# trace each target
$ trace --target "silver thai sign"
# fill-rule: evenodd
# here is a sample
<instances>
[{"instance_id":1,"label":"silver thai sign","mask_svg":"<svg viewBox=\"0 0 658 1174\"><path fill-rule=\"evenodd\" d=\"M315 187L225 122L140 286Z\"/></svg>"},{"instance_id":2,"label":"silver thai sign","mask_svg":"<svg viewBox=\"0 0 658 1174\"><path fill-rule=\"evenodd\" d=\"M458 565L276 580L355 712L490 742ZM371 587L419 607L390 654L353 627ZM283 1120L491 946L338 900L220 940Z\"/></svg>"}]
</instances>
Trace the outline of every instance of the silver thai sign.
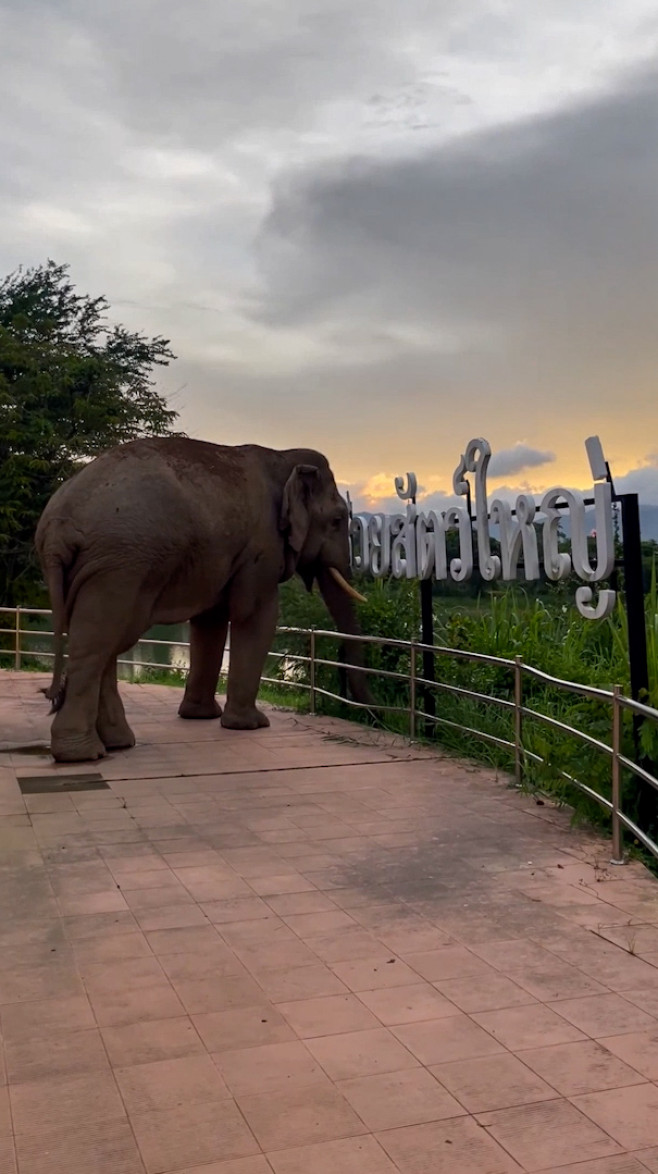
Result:
<instances>
[{"instance_id":1,"label":"silver thai sign","mask_svg":"<svg viewBox=\"0 0 658 1174\"><path fill-rule=\"evenodd\" d=\"M407 507L398 514L354 514L351 519L352 568L377 577L464 581L472 576L476 558L480 574L486 582L516 580L521 562L526 581L540 579L540 556L547 579L559 582L573 573L584 584L576 589L575 600L580 615L591 620L609 616L615 604L615 591L602 588L595 599L596 585L609 578L614 566L614 542L611 487L598 438L594 437L585 442L594 483L592 495L594 521L589 540L585 494L559 487L546 491L539 502L530 493L520 493L513 504L501 498L488 496L487 473L492 448L484 438L471 439L453 476L454 495L466 501L443 510L424 510L415 504L417 480L413 472L395 479L396 494ZM559 525L567 514L569 518L569 550L560 549ZM454 530L458 537L458 555L448 558L447 535ZM492 551L491 526L497 527L499 554ZM469 509L474 499L474 520Z\"/></svg>"}]
</instances>

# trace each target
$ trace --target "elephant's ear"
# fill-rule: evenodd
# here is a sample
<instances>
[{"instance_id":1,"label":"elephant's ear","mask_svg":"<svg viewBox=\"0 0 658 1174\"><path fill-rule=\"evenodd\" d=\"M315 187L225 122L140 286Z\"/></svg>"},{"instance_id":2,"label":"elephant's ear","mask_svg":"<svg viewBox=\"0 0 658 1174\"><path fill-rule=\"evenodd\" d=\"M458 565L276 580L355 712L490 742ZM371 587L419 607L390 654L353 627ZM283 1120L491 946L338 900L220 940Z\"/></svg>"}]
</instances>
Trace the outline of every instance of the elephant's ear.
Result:
<instances>
[{"instance_id":1,"label":"elephant's ear","mask_svg":"<svg viewBox=\"0 0 658 1174\"><path fill-rule=\"evenodd\" d=\"M289 546L298 555L304 545L310 524L309 506L315 482L319 473L318 467L310 465L296 465L285 484L279 524L281 530L286 533Z\"/></svg>"}]
</instances>

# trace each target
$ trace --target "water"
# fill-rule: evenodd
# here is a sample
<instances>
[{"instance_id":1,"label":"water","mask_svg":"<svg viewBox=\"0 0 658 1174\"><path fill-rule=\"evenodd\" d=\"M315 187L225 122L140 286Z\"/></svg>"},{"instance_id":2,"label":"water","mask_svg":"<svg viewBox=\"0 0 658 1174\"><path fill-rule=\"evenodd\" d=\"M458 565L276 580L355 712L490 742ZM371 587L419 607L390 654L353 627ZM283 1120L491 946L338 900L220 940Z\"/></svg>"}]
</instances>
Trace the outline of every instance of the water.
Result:
<instances>
[{"instance_id":1,"label":"water","mask_svg":"<svg viewBox=\"0 0 658 1174\"><path fill-rule=\"evenodd\" d=\"M129 653L121 659L128 660L147 661L165 668L173 668L186 673L189 668L189 649L186 645L189 640L189 629L187 624L172 624L170 625L156 625L147 632L143 640ZM148 674L149 669L137 664L129 671L132 680L139 680L144 674ZM227 674L230 656L229 641L227 641L222 668L223 675ZM168 642L168 646L161 644L150 644L143 642L146 638Z\"/></svg>"},{"instance_id":2,"label":"water","mask_svg":"<svg viewBox=\"0 0 658 1174\"><path fill-rule=\"evenodd\" d=\"M140 664L129 664L138 661L149 662L164 669L174 668L186 673L189 668L189 649L186 645L189 640L189 629L187 624L173 624L171 625L157 625L145 633L145 638L168 642L168 644L147 644L143 640L134 648L122 656L121 660L129 663L120 667L120 675L125 678L136 681L148 674L149 669ZM30 655L24 657L24 666L30 661L38 661L40 652L47 654L43 659L43 668L50 667L52 660L53 645L49 619L41 621L31 621L30 626L33 630L21 638L22 650ZM228 646L224 654L223 669L224 674L228 671L229 651ZM6 659L14 656L8 645Z\"/></svg>"}]
</instances>

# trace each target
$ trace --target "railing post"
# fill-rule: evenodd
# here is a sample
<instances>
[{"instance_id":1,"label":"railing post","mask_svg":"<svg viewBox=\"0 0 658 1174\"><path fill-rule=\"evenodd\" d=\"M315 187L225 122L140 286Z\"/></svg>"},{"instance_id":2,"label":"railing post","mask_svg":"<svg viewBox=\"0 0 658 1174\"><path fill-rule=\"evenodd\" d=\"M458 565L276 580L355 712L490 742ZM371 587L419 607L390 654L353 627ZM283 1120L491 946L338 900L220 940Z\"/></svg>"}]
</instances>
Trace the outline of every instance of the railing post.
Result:
<instances>
[{"instance_id":1,"label":"railing post","mask_svg":"<svg viewBox=\"0 0 658 1174\"><path fill-rule=\"evenodd\" d=\"M310 633L310 711L311 715L315 715L316 711L316 699L315 686L316 666L315 662L316 654L316 643L315 628L311 626Z\"/></svg>"},{"instance_id":2,"label":"railing post","mask_svg":"<svg viewBox=\"0 0 658 1174\"><path fill-rule=\"evenodd\" d=\"M517 787L521 787L523 780L523 755L522 732L523 726L522 719L523 691L522 668L522 656L516 656L514 663L514 736L515 758L515 780Z\"/></svg>"},{"instance_id":3,"label":"railing post","mask_svg":"<svg viewBox=\"0 0 658 1174\"><path fill-rule=\"evenodd\" d=\"M14 666L17 671L21 669L21 608L17 606L16 608L15 635Z\"/></svg>"},{"instance_id":4,"label":"railing post","mask_svg":"<svg viewBox=\"0 0 658 1174\"><path fill-rule=\"evenodd\" d=\"M612 764L611 791L612 813L612 857L610 863L614 865L621 865L625 863L623 848L623 829L619 818L621 798L621 766L620 762L622 721L622 708L620 703L621 687L617 685L613 687L612 734Z\"/></svg>"},{"instance_id":5,"label":"railing post","mask_svg":"<svg viewBox=\"0 0 658 1174\"><path fill-rule=\"evenodd\" d=\"M411 642L410 649L410 668L409 691L409 735L412 742L415 738L416 734L416 709L417 705L416 690L417 666L417 650L415 644Z\"/></svg>"}]
</instances>

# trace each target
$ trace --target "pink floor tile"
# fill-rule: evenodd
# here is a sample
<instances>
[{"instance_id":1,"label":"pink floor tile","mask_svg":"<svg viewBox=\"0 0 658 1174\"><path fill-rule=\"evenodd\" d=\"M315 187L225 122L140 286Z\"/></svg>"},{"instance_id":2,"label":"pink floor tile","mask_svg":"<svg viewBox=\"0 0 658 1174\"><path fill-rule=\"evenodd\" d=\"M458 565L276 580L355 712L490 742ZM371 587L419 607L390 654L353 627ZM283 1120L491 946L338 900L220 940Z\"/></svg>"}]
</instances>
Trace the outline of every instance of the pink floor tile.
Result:
<instances>
[{"instance_id":1,"label":"pink floor tile","mask_svg":"<svg viewBox=\"0 0 658 1174\"><path fill-rule=\"evenodd\" d=\"M634 1033L626 1033L616 1036L602 1038L600 1042L602 1046L648 1080L658 1081L658 1030L654 1029L650 1031Z\"/></svg>"},{"instance_id":2,"label":"pink floor tile","mask_svg":"<svg viewBox=\"0 0 658 1174\"><path fill-rule=\"evenodd\" d=\"M17 1170L15 1147L14 1141L10 1133L0 1138L0 1168L8 1174L16 1174Z\"/></svg>"},{"instance_id":3,"label":"pink floor tile","mask_svg":"<svg viewBox=\"0 0 658 1174\"><path fill-rule=\"evenodd\" d=\"M293 1032L281 1014L271 1005L264 1002L253 1006L237 1007L224 1011L192 1015L194 1025L209 1052L231 1051L243 1048L262 1046L271 1043L286 1042L295 1038Z\"/></svg>"},{"instance_id":4,"label":"pink floor tile","mask_svg":"<svg viewBox=\"0 0 658 1174\"><path fill-rule=\"evenodd\" d=\"M189 1103L157 1111L132 1115L131 1122L148 1174L158 1174L162 1171L180 1169L186 1166L242 1157L258 1153L259 1147L234 1102L229 1098L207 1103Z\"/></svg>"},{"instance_id":5,"label":"pink floor tile","mask_svg":"<svg viewBox=\"0 0 658 1174\"><path fill-rule=\"evenodd\" d=\"M519 1005L527 1005L535 1001L534 997L520 985L491 968L487 968L487 972L471 977L439 981L434 983L437 990L465 1013L503 1009Z\"/></svg>"},{"instance_id":6,"label":"pink floor tile","mask_svg":"<svg viewBox=\"0 0 658 1174\"><path fill-rule=\"evenodd\" d=\"M82 1029L95 1027L95 1023L88 999L82 995L68 998L12 1004L0 1008L0 1018L3 1036L6 1041L18 1042L35 1037L41 1039Z\"/></svg>"},{"instance_id":7,"label":"pink floor tile","mask_svg":"<svg viewBox=\"0 0 658 1174\"><path fill-rule=\"evenodd\" d=\"M272 911L282 917L290 918L292 916L328 912L340 912L335 903L326 894L313 890L309 891L268 897L267 903Z\"/></svg>"},{"instance_id":8,"label":"pink floor tile","mask_svg":"<svg viewBox=\"0 0 658 1174\"><path fill-rule=\"evenodd\" d=\"M542 1101L556 1098L556 1091L518 1058L507 1053L439 1064L431 1068L432 1075L472 1114Z\"/></svg>"},{"instance_id":9,"label":"pink floor tile","mask_svg":"<svg viewBox=\"0 0 658 1174\"><path fill-rule=\"evenodd\" d=\"M74 1076L52 1078L12 1085L11 1090L11 1105L13 1121L17 1135L67 1126L78 1126L93 1122L120 1120L125 1117L125 1110L112 1073L108 1070Z\"/></svg>"},{"instance_id":10,"label":"pink floor tile","mask_svg":"<svg viewBox=\"0 0 658 1174\"><path fill-rule=\"evenodd\" d=\"M574 1105L589 1118L603 1129L623 1147L630 1151L658 1145L658 1089L654 1084L645 1084L594 1093L573 1098Z\"/></svg>"},{"instance_id":11,"label":"pink floor tile","mask_svg":"<svg viewBox=\"0 0 658 1174\"><path fill-rule=\"evenodd\" d=\"M635 1155L638 1161L642 1163L643 1168L647 1169L653 1174L657 1174L658 1170L658 1147L652 1147L651 1149L638 1151ZM631 1174L637 1174L634 1170ZM620 1174L626 1174L626 1172L620 1172Z\"/></svg>"},{"instance_id":12,"label":"pink floor tile","mask_svg":"<svg viewBox=\"0 0 658 1174\"><path fill-rule=\"evenodd\" d=\"M457 1117L443 1121L407 1127L379 1133L377 1139L402 1174L485 1174L511 1174L519 1168L504 1150L482 1129L471 1118Z\"/></svg>"},{"instance_id":13,"label":"pink floor tile","mask_svg":"<svg viewBox=\"0 0 658 1174\"><path fill-rule=\"evenodd\" d=\"M299 1037L305 1039L379 1027L375 1017L355 995L337 995L319 998L282 1003L277 1006Z\"/></svg>"},{"instance_id":14,"label":"pink floor tile","mask_svg":"<svg viewBox=\"0 0 658 1174\"><path fill-rule=\"evenodd\" d=\"M205 927L208 923L203 911L195 904L191 903L178 904L165 906L161 908L144 910L133 910L138 925L143 932L147 934L150 941L157 931L171 931L193 927Z\"/></svg>"},{"instance_id":15,"label":"pink floor tile","mask_svg":"<svg viewBox=\"0 0 658 1174\"><path fill-rule=\"evenodd\" d=\"M619 995L610 993L575 999L564 1000L550 1004L554 1010L569 1022L587 1034L595 1038L654 1028L658 1031L658 1020L645 1012Z\"/></svg>"},{"instance_id":16,"label":"pink floor tile","mask_svg":"<svg viewBox=\"0 0 658 1174\"><path fill-rule=\"evenodd\" d=\"M186 1009L168 982L163 979L159 983L136 988L97 994L93 991L90 996L93 1009L100 1028L183 1016Z\"/></svg>"},{"instance_id":17,"label":"pink floor tile","mask_svg":"<svg viewBox=\"0 0 658 1174\"><path fill-rule=\"evenodd\" d=\"M9 1039L5 1041L5 1062L9 1083L18 1083L49 1078L56 1079L63 1076L97 1072L109 1066L101 1033L96 1029L86 1029L82 1031L74 1031L26 1039Z\"/></svg>"},{"instance_id":18,"label":"pink floor tile","mask_svg":"<svg viewBox=\"0 0 658 1174\"><path fill-rule=\"evenodd\" d=\"M264 1156L256 1156L225 1161L213 1162L209 1164L205 1164L177 1172L177 1174L271 1174L272 1167Z\"/></svg>"},{"instance_id":19,"label":"pink floor tile","mask_svg":"<svg viewBox=\"0 0 658 1174\"><path fill-rule=\"evenodd\" d=\"M613 1157L598 1159L581 1163L565 1165L559 1167L552 1167L548 1170L542 1171L542 1174L646 1174L647 1166L629 1155L621 1155Z\"/></svg>"},{"instance_id":20,"label":"pink floor tile","mask_svg":"<svg viewBox=\"0 0 658 1174\"><path fill-rule=\"evenodd\" d=\"M150 947L157 956L169 954L195 952L203 953L208 948L212 949L222 942L217 931L207 921L203 926L190 928L184 927L178 927L149 932L147 938Z\"/></svg>"},{"instance_id":21,"label":"pink floor tile","mask_svg":"<svg viewBox=\"0 0 658 1174\"><path fill-rule=\"evenodd\" d=\"M343 1174L395 1174L396 1168L373 1137L357 1137L359 1138L331 1141L270 1153L269 1160L275 1174L334 1174L339 1171Z\"/></svg>"},{"instance_id":22,"label":"pink floor tile","mask_svg":"<svg viewBox=\"0 0 658 1174\"><path fill-rule=\"evenodd\" d=\"M332 966L332 970L349 989L357 993L378 990L384 988L405 986L415 983L423 985L419 975L402 961L393 955L384 960L379 959L337 963Z\"/></svg>"},{"instance_id":23,"label":"pink floor tile","mask_svg":"<svg viewBox=\"0 0 658 1174\"><path fill-rule=\"evenodd\" d=\"M192 1021L186 1017L181 1017L117 1027L104 1028L101 1033L112 1065L114 1068L196 1054L204 1050L203 1045Z\"/></svg>"},{"instance_id":24,"label":"pink floor tile","mask_svg":"<svg viewBox=\"0 0 658 1174\"><path fill-rule=\"evenodd\" d=\"M392 1028L395 1035L425 1066L455 1060L483 1057L502 1052L501 1044L496 1041L493 1036L464 1014L457 1012L454 1016L423 1022L416 1022Z\"/></svg>"},{"instance_id":25,"label":"pink floor tile","mask_svg":"<svg viewBox=\"0 0 658 1174\"><path fill-rule=\"evenodd\" d=\"M635 1070L624 1063L598 1042L589 1041L559 1045L522 1052L523 1062L546 1080L564 1097L641 1083L644 1078Z\"/></svg>"},{"instance_id":26,"label":"pink floor tile","mask_svg":"<svg viewBox=\"0 0 658 1174\"><path fill-rule=\"evenodd\" d=\"M513 972L511 976L517 984L524 988L533 996L545 1002L575 998L581 996L606 994L606 988L574 966L556 959L549 968L537 967L527 967L517 972Z\"/></svg>"},{"instance_id":27,"label":"pink floor tile","mask_svg":"<svg viewBox=\"0 0 658 1174\"><path fill-rule=\"evenodd\" d=\"M269 906L258 897L241 897L228 900L215 900L208 902L203 902L201 907L208 920L214 925L220 926L250 919L260 920L268 916L270 912Z\"/></svg>"},{"instance_id":28,"label":"pink floor tile","mask_svg":"<svg viewBox=\"0 0 658 1174\"><path fill-rule=\"evenodd\" d=\"M277 1043L218 1053L214 1056L216 1065L234 1096L258 1095L289 1088L304 1088L314 1081L325 1082L325 1074L321 1066L304 1044L300 1042Z\"/></svg>"},{"instance_id":29,"label":"pink floor tile","mask_svg":"<svg viewBox=\"0 0 658 1174\"><path fill-rule=\"evenodd\" d=\"M157 958L149 952L144 956L91 965L89 964L80 965L80 970L87 989L91 996L122 994L126 990L138 990L164 981L163 971Z\"/></svg>"},{"instance_id":30,"label":"pink floor tile","mask_svg":"<svg viewBox=\"0 0 658 1174\"><path fill-rule=\"evenodd\" d=\"M362 991L359 995L360 999L385 1026L394 1026L421 1021L437 1019L459 1014L458 1008L429 984L419 981L409 986L392 987L384 989Z\"/></svg>"},{"instance_id":31,"label":"pink floor tile","mask_svg":"<svg viewBox=\"0 0 658 1174\"><path fill-rule=\"evenodd\" d=\"M418 1068L388 1072L352 1078L340 1081L338 1085L339 1089L368 1128L375 1131L425 1123L455 1117L466 1111L426 1069Z\"/></svg>"},{"instance_id":32,"label":"pink floor tile","mask_svg":"<svg viewBox=\"0 0 658 1174\"><path fill-rule=\"evenodd\" d=\"M286 923L299 937L312 943L314 937L319 936L356 925L354 919L344 911L335 907L331 910L299 913L284 916Z\"/></svg>"},{"instance_id":33,"label":"pink floor tile","mask_svg":"<svg viewBox=\"0 0 658 1174\"><path fill-rule=\"evenodd\" d=\"M177 1172L177 1174L272 1174L272 1167L264 1156L256 1156L225 1161L213 1162L209 1164L205 1164Z\"/></svg>"},{"instance_id":34,"label":"pink floor tile","mask_svg":"<svg viewBox=\"0 0 658 1174\"><path fill-rule=\"evenodd\" d=\"M74 1171L100 1171L109 1174L143 1174L144 1169L131 1126L124 1120L107 1122L95 1122L91 1124L73 1127L60 1127L50 1130L33 1131L17 1137L17 1152L21 1174L70 1174Z\"/></svg>"},{"instance_id":35,"label":"pink floor tile","mask_svg":"<svg viewBox=\"0 0 658 1174\"><path fill-rule=\"evenodd\" d=\"M306 1088L274 1091L264 1094L238 1097L238 1104L262 1148L266 1152L308 1145L312 1143L356 1136L367 1132L366 1128L337 1089L327 1078L325 1083L314 1082Z\"/></svg>"},{"instance_id":36,"label":"pink floor tile","mask_svg":"<svg viewBox=\"0 0 658 1174\"><path fill-rule=\"evenodd\" d=\"M317 886L300 874L290 874L282 873L277 875L252 877L249 882L251 889L257 894L266 898L282 894L299 893L306 891L314 890Z\"/></svg>"},{"instance_id":37,"label":"pink floor tile","mask_svg":"<svg viewBox=\"0 0 658 1174\"><path fill-rule=\"evenodd\" d=\"M124 933L120 932L103 938L93 938L75 943L73 948L76 961L82 970L87 967L104 963L120 961L149 955L151 951L144 935L139 932L130 932Z\"/></svg>"},{"instance_id":38,"label":"pink floor tile","mask_svg":"<svg viewBox=\"0 0 658 1174\"><path fill-rule=\"evenodd\" d=\"M172 984L178 998L188 1014L198 1014L225 1011L233 1007L243 1007L260 1003L264 997L260 986L245 972L241 974L208 976L197 979L173 979Z\"/></svg>"},{"instance_id":39,"label":"pink floor tile","mask_svg":"<svg viewBox=\"0 0 658 1174\"><path fill-rule=\"evenodd\" d=\"M331 965L343 962L362 960L369 960L379 958L384 962L392 956L390 950L377 940L375 936L359 928L353 929L350 928L324 935L319 935L313 939L313 950L320 959Z\"/></svg>"},{"instance_id":40,"label":"pink floor tile","mask_svg":"<svg viewBox=\"0 0 658 1174\"><path fill-rule=\"evenodd\" d=\"M485 1113L478 1118L491 1135L528 1171L536 1171L556 1163L564 1164L604 1157L621 1152L621 1148L607 1133L573 1105L564 1100L555 1100Z\"/></svg>"},{"instance_id":41,"label":"pink floor tile","mask_svg":"<svg viewBox=\"0 0 658 1174\"><path fill-rule=\"evenodd\" d=\"M386 1028L358 1031L307 1040L307 1048L334 1082L354 1077L386 1072L392 1072L419 1066L418 1062L410 1052L402 1046Z\"/></svg>"},{"instance_id":42,"label":"pink floor tile","mask_svg":"<svg viewBox=\"0 0 658 1174\"><path fill-rule=\"evenodd\" d=\"M230 1095L227 1088L211 1058L206 1055L193 1055L115 1069L115 1076L127 1111L130 1116L156 1110L163 1110L188 1102L194 1103L219 1100Z\"/></svg>"},{"instance_id":43,"label":"pink floor tile","mask_svg":"<svg viewBox=\"0 0 658 1174\"><path fill-rule=\"evenodd\" d=\"M299 1000L317 998L347 993L347 988L329 968L323 965L310 965L280 970L259 972L258 981L268 998L275 1004Z\"/></svg>"},{"instance_id":44,"label":"pink floor tile","mask_svg":"<svg viewBox=\"0 0 658 1174\"><path fill-rule=\"evenodd\" d=\"M581 1040L585 1038L583 1033L550 1008L539 1004L526 1007L515 1007L502 1010L474 1014L474 1019L496 1039L513 1051Z\"/></svg>"},{"instance_id":45,"label":"pink floor tile","mask_svg":"<svg viewBox=\"0 0 658 1174\"><path fill-rule=\"evenodd\" d=\"M167 953L158 956L158 964L171 981L190 981L211 978L238 977L246 980L248 976L246 971L231 949L218 940L209 944L203 951Z\"/></svg>"},{"instance_id":46,"label":"pink floor tile","mask_svg":"<svg viewBox=\"0 0 658 1174\"><path fill-rule=\"evenodd\" d=\"M432 982L455 978L468 977L484 973L487 969L482 960L469 950L460 946L445 946L432 951L417 953L411 953L406 956L407 963L423 978Z\"/></svg>"}]
</instances>

